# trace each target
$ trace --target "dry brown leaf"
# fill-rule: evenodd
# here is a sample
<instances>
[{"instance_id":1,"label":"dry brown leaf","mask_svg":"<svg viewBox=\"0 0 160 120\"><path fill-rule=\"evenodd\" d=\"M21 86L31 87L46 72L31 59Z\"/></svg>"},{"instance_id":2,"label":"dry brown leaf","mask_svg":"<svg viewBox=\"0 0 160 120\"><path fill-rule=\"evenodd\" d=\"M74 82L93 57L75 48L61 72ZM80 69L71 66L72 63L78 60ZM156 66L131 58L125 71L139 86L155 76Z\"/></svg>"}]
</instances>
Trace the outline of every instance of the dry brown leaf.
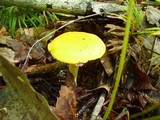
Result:
<instances>
[{"instance_id":1,"label":"dry brown leaf","mask_svg":"<svg viewBox=\"0 0 160 120\"><path fill-rule=\"evenodd\" d=\"M148 102L144 96L144 94L140 93L138 96L139 101L142 107L144 108Z\"/></svg>"},{"instance_id":2,"label":"dry brown leaf","mask_svg":"<svg viewBox=\"0 0 160 120\"><path fill-rule=\"evenodd\" d=\"M8 35L8 32L7 32L5 27L3 25L0 29L0 37Z\"/></svg>"},{"instance_id":3,"label":"dry brown leaf","mask_svg":"<svg viewBox=\"0 0 160 120\"><path fill-rule=\"evenodd\" d=\"M107 51L101 58L100 60L102 64L103 68L104 66L105 71L109 77L113 72L113 67L111 63L111 61L107 53Z\"/></svg>"},{"instance_id":4,"label":"dry brown leaf","mask_svg":"<svg viewBox=\"0 0 160 120\"><path fill-rule=\"evenodd\" d=\"M133 86L135 89L140 90L158 90L156 88L152 86L151 82L148 77L147 73L144 72L139 69L137 65L132 65L132 69L131 67L134 76L135 78L135 82Z\"/></svg>"},{"instance_id":5,"label":"dry brown leaf","mask_svg":"<svg viewBox=\"0 0 160 120\"><path fill-rule=\"evenodd\" d=\"M58 99L57 100L56 106L57 107L53 108L53 110L58 116L61 120L75 120L77 119L76 110L77 101L76 99L76 95L74 91L71 86L69 87L65 86L61 86L60 95Z\"/></svg>"},{"instance_id":6,"label":"dry brown leaf","mask_svg":"<svg viewBox=\"0 0 160 120\"><path fill-rule=\"evenodd\" d=\"M0 47L0 55L4 57L9 61L13 63L15 63L19 61L15 59L15 53L12 49L5 47Z\"/></svg>"}]
</instances>

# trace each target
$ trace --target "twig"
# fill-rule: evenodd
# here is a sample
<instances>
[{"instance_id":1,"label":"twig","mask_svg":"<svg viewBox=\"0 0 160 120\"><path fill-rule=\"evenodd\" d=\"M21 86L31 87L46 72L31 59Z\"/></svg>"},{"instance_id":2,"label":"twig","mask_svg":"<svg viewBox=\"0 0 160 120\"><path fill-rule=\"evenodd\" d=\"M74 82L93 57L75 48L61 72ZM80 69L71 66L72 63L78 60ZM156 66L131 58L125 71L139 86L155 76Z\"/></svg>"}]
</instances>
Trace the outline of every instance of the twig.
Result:
<instances>
[{"instance_id":1,"label":"twig","mask_svg":"<svg viewBox=\"0 0 160 120\"><path fill-rule=\"evenodd\" d=\"M100 113L101 109L103 106L105 100L106 92L103 92L99 98L99 99L92 113L90 120L97 120L98 114Z\"/></svg>"}]
</instances>

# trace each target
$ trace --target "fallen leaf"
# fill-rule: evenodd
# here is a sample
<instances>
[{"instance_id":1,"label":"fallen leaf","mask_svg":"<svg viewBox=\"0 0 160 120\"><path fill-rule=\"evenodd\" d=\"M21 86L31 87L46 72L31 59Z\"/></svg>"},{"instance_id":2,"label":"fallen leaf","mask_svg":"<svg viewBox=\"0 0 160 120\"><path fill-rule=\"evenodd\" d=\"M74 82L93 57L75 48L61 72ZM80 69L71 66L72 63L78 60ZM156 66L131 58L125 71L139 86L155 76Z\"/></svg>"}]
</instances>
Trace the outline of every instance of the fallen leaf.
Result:
<instances>
[{"instance_id":1,"label":"fallen leaf","mask_svg":"<svg viewBox=\"0 0 160 120\"><path fill-rule=\"evenodd\" d=\"M4 57L6 57L4 58L13 63L17 63L19 61L15 59L15 52L11 49L7 47L0 47L0 55Z\"/></svg>"},{"instance_id":2,"label":"fallen leaf","mask_svg":"<svg viewBox=\"0 0 160 120\"><path fill-rule=\"evenodd\" d=\"M111 111L110 116L109 114L109 119L111 120L129 120L127 114L125 112L123 116L119 116L121 114L116 112L116 111ZM123 111L122 110L122 112L123 112ZM117 118L118 116L118 119Z\"/></svg>"},{"instance_id":3,"label":"fallen leaf","mask_svg":"<svg viewBox=\"0 0 160 120\"><path fill-rule=\"evenodd\" d=\"M3 25L0 30L0 38L2 36L6 36L8 33L5 27Z\"/></svg>"},{"instance_id":4,"label":"fallen leaf","mask_svg":"<svg viewBox=\"0 0 160 120\"><path fill-rule=\"evenodd\" d=\"M53 110L58 116L61 120L75 120L77 119L76 110L77 101L76 99L76 95L74 91L71 86L69 87L65 86L61 86L60 95L58 99L57 100L56 106L57 107L53 108Z\"/></svg>"},{"instance_id":5,"label":"fallen leaf","mask_svg":"<svg viewBox=\"0 0 160 120\"><path fill-rule=\"evenodd\" d=\"M46 100L43 96L35 91L30 84L28 79L26 77L19 69L12 65L5 59L1 56L0 57L0 72L2 73L4 80L6 84L1 90L0 88L0 108L1 110L6 109L8 116L9 119L7 120L46 120L44 119L51 120L58 120L57 116L53 113L52 113ZM4 118L2 118L2 120L6 119ZM3 112L3 113L7 114L4 112ZM5 115L4 115L5 117L7 116ZM0 117L1 119L1 115Z\"/></svg>"},{"instance_id":6,"label":"fallen leaf","mask_svg":"<svg viewBox=\"0 0 160 120\"><path fill-rule=\"evenodd\" d=\"M138 90L158 90L154 87L153 87L148 77L147 73L141 71L136 64L132 64L134 65L131 65L132 74L134 75L135 79L133 87Z\"/></svg>"},{"instance_id":7,"label":"fallen leaf","mask_svg":"<svg viewBox=\"0 0 160 120\"><path fill-rule=\"evenodd\" d=\"M152 6L147 6L146 10L146 14L147 20L148 20L150 24L154 25L154 24L158 26L159 28L160 24L160 21L159 23L160 17L160 10L159 9Z\"/></svg>"},{"instance_id":8,"label":"fallen leaf","mask_svg":"<svg viewBox=\"0 0 160 120\"><path fill-rule=\"evenodd\" d=\"M126 105L127 104L129 104L129 101L126 99L119 99L115 101L114 105L114 109L119 109Z\"/></svg>"},{"instance_id":9,"label":"fallen leaf","mask_svg":"<svg viewBox=\"0 0 160 120\"><path fill-rule=\"evenodd\" d=\"M105 71L109 77L113 72L113 67L111 63L111 61L107 53L105 51L105 53L100 59L101 62L103 67L104 67Z\"/></svg>"},{"instance_id":10,"label":"fallen leaf","mask_svg":"<svg viewBox=\"0 0 160 120\"><path fill-rule=\"evenodd\" d=\"M138 96L139 100L140 103L143 108L145 107L148 102L144 96L143 92L142 94L141 92Z\"/></svg>"},{"instance_id":11,"label":"fallen leaf","mask_svg":"<svg viewBox=\"0 0 160 120\"><path fill-rule=\"evenodd\" d=\"M144 45L146 48L151 50L153 46L153 51L156 52L152 54L152 58L150 59L151 63L151 66L153 66L159 63L160 63L160 56L158 59L157 55L158 56L157 54L160 54L160 48L159 50L160 42L160 38L157 37L156 41L155 39L155 43L154 43L154 39L150 38L146 39L144 39Z\"/></svg>"}]
</instances>

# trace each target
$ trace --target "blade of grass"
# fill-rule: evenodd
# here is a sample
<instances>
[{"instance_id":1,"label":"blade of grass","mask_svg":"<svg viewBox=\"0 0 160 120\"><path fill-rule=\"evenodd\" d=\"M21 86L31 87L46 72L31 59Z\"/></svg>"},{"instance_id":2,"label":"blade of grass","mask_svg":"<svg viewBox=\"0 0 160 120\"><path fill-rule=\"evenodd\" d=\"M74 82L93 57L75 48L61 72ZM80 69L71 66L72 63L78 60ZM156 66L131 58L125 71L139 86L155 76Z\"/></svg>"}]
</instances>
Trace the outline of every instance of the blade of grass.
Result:
<instances>
[{"instance_id":1,"label":"blade of grass","mask_svg":"<svg viewBox=\"0 0 160 120\"><path fill-rule=\"evenodd\" d=\"M50 13L48 10L47 13L52 21L59 21L59 19L54 13Z\"/></svg>"},{"instance_id":2,"label":"blade of grass","mask_svg":"<svg viewBox=\"0 0 160 120\"><path fill-rule=\"evenodd\" d=\"M44 20L47 26L49 23L48 19L46 15L46 11L43 11L43 14Z\"/></svg>"},{"instance_id":3,"label":"blade of grass","mask_svg":"<svg viewBox=\"0 0 160 120\"><path fill-rule=\"evenodd\" d=\"M22 33L22 29L23 31L21 20L19 16L17 19L20 30L21 34Z\"/></svg>"},{"instance_id":4,"label":"blade of grass","mask_svg":"<svg viewBox=\"0 0 160 120\"><path fill-rule=\"evenodd\" d=\"M11 35L14 36L15 34L15 30L17 21L17 17L16 16L12 16L12 18L10 20L10 25Z\"/></svg>"},{"instance_id":5,"label":"blade of grass","mask_svg":"<svg viewBox=\"0 0 160 120\"><path fill-rule=\"evenodd\" d=\"M24 26L27 28L28 26L25 21L25 15L19 17Z\"/></svg>"},{"instance_id":6,"label":"blade of grass","mask_svg":"<svg viewBox=\"0 0 160 120\"><path fill-rule=\"evenodd\" d=\"M45 25L38 16L38 15L35 14L31 12L28 13L30 17L31 15L32 17L35 21L39 22L40 25L45 26Z\"/></svg>"},{"instance_id":7,"label":"blade of grass","mask_svg":"<svg viewBox=\"0 0 160 120\"><path fill-rule=\"evenodd\" d=\"M31 18L27 15L26 14L26 18L30 21L32 25L36 28L37 26L32 19L33 18Z\"/></svg>"},{"instance_id":8,"label":"blade of grass","mask_svg":"<svg viewBox=\"0 0 160 120\"><path fill-rule=\"evenodd\" d=\"M44 27L45 25L41 20L40 18L35 16L35 17L32 18L35 19L39 24L40 25Z\"/></svg>"},{"instance_id":9,"label":"blade of grass","mask_svg":"<svg viewBox=\"0 0 160 120\"><path fill-rule=\"evenodd\" d=\"M124 65L124 63L126 55L127 48L129 39L130 28L131 26L131 22L133 14L134 1L133 0L129 0L129 6L127 15L127 19L125 29L125 33L123 41L123 46L120 59L120 63L118 69L117 76L116 76L114 88L111 95L111 99L109 103L108 107L104 115L103 120L106 120L108 117L112 109L113 104L117 93L119 84L121 77Z\"/></svg>"},{"instance_id":10,"label":"blade of grass","mask_svg":"<svg viewBox=\"0 0 160 120\"><path fill-rule=\"evenodd\" d=\"M143 119L144 120L160 120L160 115L156 115L158 116L155 116Z\"/></svg>"},{"instance_id":11,"label":"blade of grass","mask_svg":"<svg viewBox=\"0 0 160 120\"><path fill-rule=\"evenodd\" d=\"M140 116L144 115L160 107L160 103L156 103L158 104L153 105L145 110L144 110L141 112L136 113L132 115L131 114L131 119L135 119Z\"/></svg>"}]
</instances>

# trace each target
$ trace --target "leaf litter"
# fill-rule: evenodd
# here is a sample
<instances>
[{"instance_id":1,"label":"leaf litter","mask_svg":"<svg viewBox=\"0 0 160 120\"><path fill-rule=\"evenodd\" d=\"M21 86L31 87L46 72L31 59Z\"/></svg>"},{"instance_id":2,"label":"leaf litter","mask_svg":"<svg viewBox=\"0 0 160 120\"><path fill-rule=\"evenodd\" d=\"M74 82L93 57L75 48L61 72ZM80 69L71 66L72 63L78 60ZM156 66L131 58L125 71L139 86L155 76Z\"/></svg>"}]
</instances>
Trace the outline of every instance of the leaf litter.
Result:
<instances>
[{"instance_id":1,"label":"leaf litter","mask_svg":"<svg viewBox=\"0 0 160 120\"><path fill-rule=\"evenodd\" d=\"M122 40L124 32L124 25L125 19L121 17L120 18L110 15L110 17L104 16L93 17L76 21L75 20L69 23L65 21L56 22L54 27L49 29L43 28L26 28L23 34L17 31L15 39L11 38L5 30L1 28L1 35L0 48L3 54L0 55L7 57L10 62L14 63L17 67L22 68L23 65L29 50L37 40L37 44L30 53L23 71L28 77L30 82L34 88L46 98L52 109L60 119L65 120L98 118L101 119L110 99L110 93L113 87L114 79L116 74L121 50L123 41ZM152 57L151 52L152 43L146 43L150 42L147 36L132 35L129 44L126 61L119 90L112 111L110 115L110 119L129 119L134 113L141 112L149 107L149 105L153 105L160 101L157 96L159 96L159 84L158 80L159 76L159 68L155 69L158 71L152 71L152 69L156 64L154 60L150 65L148 60ZM62 33L67 31L83 31L96 34L102 38L107 46L108 52L99 60L89 62L80 69L78 79L78 87L72 86L66 86L66 80L68 76L68 69L66 64L57 63L55 59L51 57L46 48L49 40L50 40ZM146 14L150 24L159 25L157 18L152 20L149 16L149 14ZM96 114L94 109L99 100L103 103L100 108L100 111L96 111ZM151 112L144 116L140 116L139 119L145 118L155 114ZM38 41L40 39L49 33L49 34L51 35L42 41ZM160 52L156 45L153 53ZM105 88L104 85L108 85L110 87ZM103 100L100 99L102 95L103 95ZM159 12L159 9L154 10ZM55 31L51 34L50 33L51 31ZM102 89L104 88L108 90L107 91ZM91 115L96 115L95 118ZM63 26L62 28L55 28ZM105 96L102 94L105 93ZM69 76L72 80L71 76Z\"/></svg>"}]
</instances>

